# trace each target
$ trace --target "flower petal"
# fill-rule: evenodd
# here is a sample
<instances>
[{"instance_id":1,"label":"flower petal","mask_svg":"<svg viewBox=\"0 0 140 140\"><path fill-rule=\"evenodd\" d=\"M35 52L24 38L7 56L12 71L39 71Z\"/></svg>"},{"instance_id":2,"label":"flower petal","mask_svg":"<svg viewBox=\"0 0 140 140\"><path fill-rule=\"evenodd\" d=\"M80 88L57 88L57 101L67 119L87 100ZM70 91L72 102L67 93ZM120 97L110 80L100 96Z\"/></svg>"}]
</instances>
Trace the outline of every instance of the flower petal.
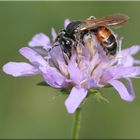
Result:
<instances>
[{"instance_id":1,"label":"flower petal","mask_svg":"<svg viewBox=\"0 0 140 140\"><path fill-rule=\"evenodd\" d=\"M130 55L134 55L140 51L140 46L139 45L135 45L129 48L125 49L124 48L121 52L121 55L125 57L126 56Z\"/></svg>"},{"instance_id":2,"label":"flower petal","mask_svg":"<svg viewBox=\"0 0 140 140\"><path fill-rule=\"evenodd\" d=\"M125 87L123 83L117 80L110 80L108 83L112 85L118 92L121 98L126 101L130 102L134 100L134 96L131 92L130 90L130 93L126 87ZM129 87L130 89L130 86Z\"/></svg>"},{"instance_id":3,"label":"flower petal","mask_svg":"<svg viewBox=\"0 0 140 140\"><path fill-rule=\"evenodd\" d=\"M79 88L73 87L70 94L67 99L66 98L65 105L66 107L68 112L70 113L74 113L84 99L87 95L88 91L88 90L83 88Z\"/></svg>"},{"instance_id":4,"label":"flower petal","mask_svg":"<svg viewBox=\"0 0 140 140\"><path fill-rule=\"evenodd\" d=\"M117 67L113 66L115 67L112 67L108 69L105 71L104 71L101 81L105 81L103 82L107 81L106 82L112 79L128 78L134 78L135 76L139 76L140 74L140 67L137 66L133 67L125 67L121 66Z\"/></svg>"},{"instance_id":5,"label":"flower petal","mask_svg":"<svg viewBox=\"0 0 140 140\"><path fill-rule=\"evenodd\" d=\"M49 54L51 58L50 60L53 61L54 64L58 67L59 67L58 61L62 61L62 63L66 63L64 59L64 57L61 46L56 46L58 47L54 47L49 53ZM57 59L56 60L56 58L57 58Z\"/></svg>"},{"instance_id":6,"label":"flower petal","mask_svg":"<svg viewBox=\"0 0 140 140\"><path fill-rule=\"evenodd\" d=\"M133 66L135 64L135 60L132 55L134 55L140 51L140 46L139 45L135 45L131 47L123 50L117 54L117 56L114 62L114 63L118 62L118 65L123 65L124 67Z\"/></svg>"},{"instance_id":7,"label":"flower petal","mask_svg":"<svg viewBox=\"0 0 140 140\"><path fill-rule=\"evenodd\" d=\"M35 65L40 66L38 65L47 66L47 62L45 61L43 57L36 52L30 48L26 47L24 47L19 50L20 54L21 54L26 58L32 63Z\"/></svg>"},{"instance_id":8,"label":"flower petal","mask_svg":"<svg viewBox=\"0 0 140 140\"><path fill-rule=\"evenodd\" d=\"M88 88L88 89L93 88L95 88L100 87L100 88L105 86L97 82L98 81L94 78L90 78L88 82L88 86L87 84Z\"/></svg>"},{"instance_id":9,"label":"flower petal","mask_svg":"<svg viewBox=\"0 0 140 140\"><path fill-rule=\"evenodd\" d=\"M66 78L62 75L61 74L56 68L52 67L39 67L39 68L42 72L43 77L46 82L53 87L57 88L61 88L67 86Z\"/></svg>"},{"instance_id":10,"label":"flower petal","mask_svg":"<svg viewBox=\"0 0 140 140\"><path fill-rule=\"evenodd\" d=\"M22 76L30 76L39 74L39 73L38 69L37 69L30 64L22 62L9 62L3 66L3 71L7 74L11 75L15 77Z\"/></svg>"},{"instance_id":11,"label":"flower petal","mask_svg":"<svg viewBox=\"0 0 140 140\"><path fill-rule=\"evenodd\" d=\"M134 60L134 64L139 65L140 64L140 60Z\"/></svg>"},{"instance_id":12,"label":"flower petal","mask_svg":"<svg viewBox=\"0 0 140 140\"><path fill-rule=\"evenodd\" d=\"M131 96L132 94L133 100L135 98L135 94L132 82L130 78L125 79L127 80L127 88L130 94Z\"/></svg>"},{"instance_id":13,"label":"flower petal","mask_svg":"<svg viewBox=\"0 0 140 140\"><path fill-rule=\"evenodd\" d=\"M70 73L70 78L73 82L74 83L78 86L78 84L79 86L82 80L83 80L83 76L81 71L80 70L76 65L76 64L69 62L67 69L68 68L69 75Z\"/></svg>"},{"instance_id":14,"label":"flower petal","mask_svg":"<svg viewBox=\"0 0 140 140\"><path fill-rule=\"evenodd\" d=\"M52 39L54 43L57 36L57 34L54 28L51 29Z\"/></svg>"},{"instance_id":15,"label":"flower petal","mask_svg":"<svg viewBox=\"0 0 140 140\"><path fill-rule=\"evenodd\" d=\"M38 33L40 34L36 34L28 44L30 47L36 47L41 46L45 49L47 50L51 48L50 41L49 37L42 33Z\"/></svg>"},{"instance_id":16,"label":"flower petal","mask_svg":"<svg viewBox=\"0 0 140 140\"><path fill-rule=\"evenodd\" d=\"M134 64L134 58L130 55L129 54L126 58L124 63L123 64L124 68L125 67L133 66Z\"/></svg>"},{"instance_id":17,"label":"flower petal","mask_svg":"<svg viewBox=\"0 0 140 140\"><path fill-rule=\"evenodd\" d=\"M66 29L67 25L71 22L69 19L65 19L64 22L64 26Z\"/></svg>"}]
</instances>

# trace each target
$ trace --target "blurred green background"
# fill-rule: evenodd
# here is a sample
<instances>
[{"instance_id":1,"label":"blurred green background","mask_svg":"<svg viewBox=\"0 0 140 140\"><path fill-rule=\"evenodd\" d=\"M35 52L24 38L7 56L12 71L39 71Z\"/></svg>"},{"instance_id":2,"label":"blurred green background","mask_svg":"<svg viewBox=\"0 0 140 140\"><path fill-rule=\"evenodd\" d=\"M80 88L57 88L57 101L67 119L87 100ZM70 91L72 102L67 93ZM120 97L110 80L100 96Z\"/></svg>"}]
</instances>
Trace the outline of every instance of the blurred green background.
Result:
<instances>
[{"instance_id":1,"label":"blurred green background","mask_svg":"<svg viewBox=\"0 0 140 140\"><path fill-rule=\"evenodd\" d=\"M63 22L65 18L74 19L83 19L93 15L93 16L98 17L118 12L126 14L130 17L129 21L125 26L114 31L119 35L124 37L123 48L129 47L134 44L140 44L140 2L73 2L75 1L67 2L42 2L0 2L0 68L8 61L28 61L18 53L19 49L24 46L30 41L34 34L41 32L45 33L50 36L51 27L54 27L58 31L63 28ZM67 113L64 104L67 95L59 95L59 90L48 87L35 86L37 82L43 81L40 76L15 78L7 75L0 71L0 139L14 139L18 138L23 139L64 139L69 139L71 136L71 128L73 119L73 115ZM103 89L102 91L105 97L109 99L110 103L99 103L92 98L87 101L82 111L82 121L80 133L80 138L87 139L99 138L112 139L117 138L136 139L140 138L140 86L139 88L140 79L134 79L133 81L136 94L136 99L132 104L121 100L117 92L113 89ZM140 59L140 55L138 53L136 57Z\"/></svg>"}]
</instances>

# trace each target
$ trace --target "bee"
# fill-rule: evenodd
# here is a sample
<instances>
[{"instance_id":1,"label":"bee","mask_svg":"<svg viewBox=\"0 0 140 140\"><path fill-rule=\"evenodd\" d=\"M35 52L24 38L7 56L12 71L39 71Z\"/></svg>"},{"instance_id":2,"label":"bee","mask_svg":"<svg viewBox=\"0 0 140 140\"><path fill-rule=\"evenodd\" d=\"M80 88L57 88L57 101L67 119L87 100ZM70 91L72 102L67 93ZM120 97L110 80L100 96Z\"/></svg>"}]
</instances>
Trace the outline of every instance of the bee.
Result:
<instances>
[{"instance_id":1,"label":"bee","mask_svg":"<svg viewBox=\"0 0 140 140\"><path fill-rule=\"evenodd\" d=\"M113 55L115 55L116 54L118 45L117 40L115 36L109 27L116 27L122 25L128 21L128 16L123 14L117 13L111 15L99 18L93 18L93 17L83 20L73 21L67 25L66 29L63 29L58 35L56 39L56 41L58 41L62 47L63 51L69 56L71 55L71 48L76 46L78 42L77 41L77 36L82 36L88 32L94 33L104 50L105 50L106 54Z\"/></svg>"}]
</instances>

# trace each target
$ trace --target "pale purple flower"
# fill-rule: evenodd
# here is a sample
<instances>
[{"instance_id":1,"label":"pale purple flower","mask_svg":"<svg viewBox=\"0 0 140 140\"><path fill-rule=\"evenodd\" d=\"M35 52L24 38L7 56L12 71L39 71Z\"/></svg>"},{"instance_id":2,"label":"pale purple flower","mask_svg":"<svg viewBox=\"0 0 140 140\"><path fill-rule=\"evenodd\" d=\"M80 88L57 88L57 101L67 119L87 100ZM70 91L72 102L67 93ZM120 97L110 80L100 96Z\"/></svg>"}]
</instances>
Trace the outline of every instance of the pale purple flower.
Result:
<instances>
[{"instance_id":1,"label":"pale purple flower","mask_svg":"<svg viewBox=\"0 0 140 140\"><path fill-rule=\"evenodd\" d=\"M130 102L134 100L135 96L132 84L130 78L134 78L140 75L140 66L137 66L140 62L139 60L135 60L133 56L140 51L140 46L136 45L118 52L116 57L112 58L106 55L102 47L98 41L95 35L85 35L84 39L85 45L80 44L76 49L74 47L72 50L72 54L70 58L63 52L60 45L54 47L54 41L57 35L54 29L52 29L52 42L49 37L42 33L36 34L28 44L28 47L24 47L19 50L19 53L29 60L30 63L20 62L9 62L3 66L3 71L8 74L14 76L14 77L25 76L41 75L46 83L52 87L57 88L67 88L72 89L68 97L65 102L65 105L69 113L74 113L81 103L86 97L89 89L94 88L100 88L104 87L109 84L113 86L118 92L121 98L126 101ZM125 85L118 79L125 78L127 81L127 85ZM121 47L121 41L118 37L119 47ZM69 20L65 20L65 28L69 21Z\"/></svg>"}]
</instances>

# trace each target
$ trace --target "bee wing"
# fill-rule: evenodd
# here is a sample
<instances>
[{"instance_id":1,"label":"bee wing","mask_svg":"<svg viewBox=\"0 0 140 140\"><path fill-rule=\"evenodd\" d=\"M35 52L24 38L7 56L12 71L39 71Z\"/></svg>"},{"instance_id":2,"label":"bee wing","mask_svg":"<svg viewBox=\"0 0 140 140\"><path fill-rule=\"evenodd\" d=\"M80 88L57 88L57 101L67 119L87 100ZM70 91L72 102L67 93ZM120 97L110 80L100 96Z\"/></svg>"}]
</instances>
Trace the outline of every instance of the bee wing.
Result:
<instances>
[{"instance_id":1,"label":"bee wing","mask_svg":"<svg viewBox=\"0 0 140 140\"><path fill-rule=\"evenodd\" d=\"M123 14L118 13L108 16L97 19L94 19L96 20L92 22L94 22L99 26L100 25L113 26L117 26L121 25L126 22L128 21L128 16Z\"/></svg>"},{"instance_id":2,"label":"bee wing","mask_svg":"<svg viewBox=\"0 0 140 140\"><path fill-rule=\"evenodd\" d=\"M80 31L82 31L88 29L93 29L100 26L119 26L127 22L128 20L128 16L123 14L117 13L116 14L112 14L112 15L99 18L95 19L97 18L91 18L84 20L83 19L83 24L77 29Z\"/></svg>"}]
</instances>

